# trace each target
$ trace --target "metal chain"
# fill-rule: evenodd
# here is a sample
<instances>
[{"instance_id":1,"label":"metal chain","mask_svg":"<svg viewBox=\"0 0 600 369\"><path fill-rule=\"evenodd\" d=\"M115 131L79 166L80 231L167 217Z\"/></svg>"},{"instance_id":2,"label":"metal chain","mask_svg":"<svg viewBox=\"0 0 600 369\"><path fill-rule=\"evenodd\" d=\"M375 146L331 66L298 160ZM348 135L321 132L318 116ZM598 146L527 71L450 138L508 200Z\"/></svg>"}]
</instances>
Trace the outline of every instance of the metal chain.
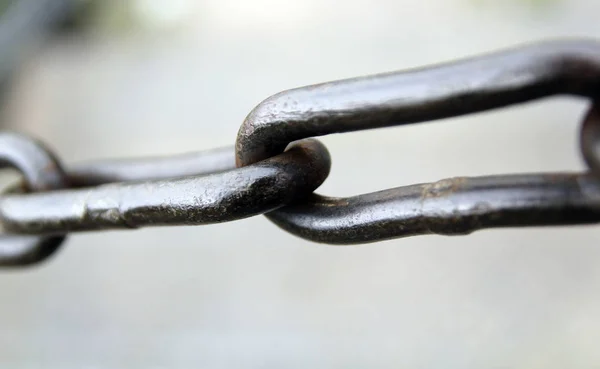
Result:
<instances>
[{"instance_id":1,"label":"metal chain","mask_svg":"<svg viewBox=\"0 0 600 369\"><path fill-rule=\"evenodd\" d=\"M196 225L230 221L263 214L284 230L311 241L334 244L356 244L423 234L466 234L482 228L589 224L600 221L600 103L593 104L581 128L581 149L590 173L555 173L446 179L435 183L411 185L347 198L331 198L313 194L329 174L330 158L327 149L319 142L309 137L442 119L501 107L559 94L568 94L595 99L600 92L600 44L593 41L561 41L524 46L479 57L421 69L350 79L284 91L265 100L250 113L240 128L235 147L169 157L87 163L60 170L61 166L48 149L30 138L8 133L0 135L0 161L21 171L25 179L25 193L8 192L0 197L0 223L7 234L0 241L0 266L33 264L43 260L59 247L67 233L164 225Z\"/></svg>"}]
</instances>

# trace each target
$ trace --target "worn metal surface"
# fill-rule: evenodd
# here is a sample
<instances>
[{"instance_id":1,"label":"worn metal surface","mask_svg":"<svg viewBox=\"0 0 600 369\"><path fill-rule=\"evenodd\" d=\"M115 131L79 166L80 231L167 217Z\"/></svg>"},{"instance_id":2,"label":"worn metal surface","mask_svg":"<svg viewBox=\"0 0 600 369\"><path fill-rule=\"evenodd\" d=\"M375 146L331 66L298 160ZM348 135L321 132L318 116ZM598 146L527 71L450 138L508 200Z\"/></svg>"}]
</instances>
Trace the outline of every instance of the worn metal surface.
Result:
<instances>
[{"instance_id":1,"label":"worn metal surface","mask_svg":"<svg viewBox=\"0 0 600 369\"><path fill-rule=\"evenodd\" d=\"M312 241L331 244L358 244L425 234L462 235L484 228L560 225L596 223L600 222L600 183L591 174L583 175L562 173L479 177L473 178L454 178L432 183L407 186L346 198L332 198L315 195L306 202L293 206L289 206L267 214L268 218L284 230Z\"/></svg>"},{"instance_id":2,"label":"worn metal surface","mask_svg":"<svg viewBox=\"0 0 600 369\"><path fill-rule=\"evenodd\" d=\"M329 173L330 159L326 147L313 139L299 141L283 152L290 142L307 137L438 119L495 108L561 93L594 97L600 90L600 44L590 41L564 41L531 45L486 56L418 70L345 80L285 91L266 100L252 111L240 129L236 146L237 169L233 169L233 149L225 148L170 157L98 162L75 166L67 175L69 186L83 188L28 194L6 194L0 198L0 220L6 231L23 234L63 234L71 232L167 225L199 225L235 220L264 213L283 229L313 241L336 244L354 244L422 234L465 234L482 228L600 223L600 196L598 135L599 109L592 107L582 127L581 150L593 173L588 174L555 173L446 179L435 183L408 186L347 198L330 198L309 194L321 185Z\"/></svg>"},{"instance_id":3,"label":"worn metal surface","mask_svg":"<svg viewBox=\"0 0 600 369\"><path fill-rule=\"evenodd\" d=\"M239 131L236 147L237 166L244 166L278 153L291 141L309 137L427 121L482 111L559 94L569 94L594 98L600 91L600 44L593 41L560 41L530 45L476 58L410 71L391 73L332 82L285 91L266 99L249 114ZM543 225L598 222L598 201L594 183L587 177L571 177L560 174L549 174L544 176L498 177L443 181L434 184L400 188L343 199L335 199L315 196L309 201L273 212L266 215L283 229L314 241L332 243L358 243L426 233L459 234L487 227ZM592 109L582 132L582 150L593 171L598 173L600 158L597 110ZM451 184L448 192L432 198L426 189Z\"/></svg>"},{"instance_id":4,"label":"worn metal surface","mask_svg":"<svg viewBox=\"0 0 600 369\"><path fill-rule=\"evenodd\" d=\"M590 109L585 117L581 128L580 141L581 148L584 159L591 170L596 174L600 174L600 106L597 101L590 107Z\"/></svg>"},{"instance_id":5,"label":"worn metal surface","mask_svg":"<svg viewBox=\"0 0 600 369\"><path fill-rule=\"evenodd\" d=\"M284 91L266 99L251 111L240 128L236 143L236 161L238 166L244 166L264 159L281 152L290 142L309 137L422 122L474 113L559 94L565 94L594 97L600 92L600 43L593 41L556 41L529 45L492 54L425 68L336 81Z\"/></svg>"},{"instance_id":6,"label":"worn metal surface","mask_svg":"<svg viewBox=\"0 0 600 369\"><path fill-rule=\"evenodd\" d=\"M190 169L175 164L181 159L184 165L189 159L188 155L158 161L159 167L170 173L177 167L186 169L171 179L126 183L118 183L88 188L30 194L10 194L0 198L0 218L6 230L21 233L57 233L92 230L128 228L164 225L192 225L216 223L240 219L270 211L310 194L323 182L329 173L330 161L328 151L320 142L311 139L298 142L281 154L247 167L234 169L217 174L180 177ZM215 166L223 157L223 149L198 156L205 159L205 165L193 166L199 170L223 169L222 165ZM135 172L120 171L125 167L136 167L136 161L117 170L106 170L104 179L129 180ZM82 172L92 171L95 166L102 169L110 168L106 163L89 164L85 169L76 170L74 177L79 179ZM145 179L149 173L143 167L138 173ZM159 170L155 175L161 177L165 172ZM95 184L102 179L98 177L92 177Z\"/></svg>"},{"instance_id":7,"label":"worn metal surface","mask_svg":"<svg viewBox=\"0 0 600 369\"><path fill-rule=\"evenodd\" d=\"M0 168L11 167L18 170L25 179L21 189L25 191L47 191L66 187L68 182L59 162L43 144L19 135L7 133L1 133L0 138ZM55 252L65 239L65 235L49 236L1 235L0 236L0 267L28 265L42 261Z\"/></svg>"},{"instance_id":8,"label":"worn metal surface","mask_svg":"<svg viewBox=\"0 0 600 369\"><path fill-rule=\"evenodd\" d=\"M428 236L403 238L362 247L326 247L288 234L261 217L212 226L159 228L73 235L55 257L35 270L1 271L0 367L48 369L182 367L217 368L415 368L444 367L468 369L499 368L589 369L600 364L600 350L595 346L600 337L600 268L600 226L497 229L460 237ZM109 39L88 39L55 44L28 64L13 96L11 127L35 134L57 150L67 167L76 160L176 153L233 143L233 135L250 108L272 93L317 82L429 64L543 38L577 35L600 37L598 0L545 0L538 0L472 1L364 0L344 2L330 0L237 2L210 0L192 2L197 9L185 15L185 31L173 35L140 29L135 42L118 34ZM323 141L332 155L332 173L318 192L326 196L348 196L456 176L547 172L582 169L576 145L577 127L586 110L584 99L556 98L432 124L329 136Z\"/></svg>"}]
</instances>

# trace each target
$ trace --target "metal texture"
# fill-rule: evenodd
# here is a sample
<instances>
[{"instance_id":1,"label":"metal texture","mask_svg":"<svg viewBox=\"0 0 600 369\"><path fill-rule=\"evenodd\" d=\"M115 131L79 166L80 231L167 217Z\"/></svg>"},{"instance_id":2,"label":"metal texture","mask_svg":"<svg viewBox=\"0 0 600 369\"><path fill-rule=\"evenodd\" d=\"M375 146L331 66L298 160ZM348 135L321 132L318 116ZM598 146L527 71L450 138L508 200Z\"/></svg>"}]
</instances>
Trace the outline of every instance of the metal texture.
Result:
<instances>
[{"instance_id":1,"label":"metal texture","mask_svg":"<svg viewBox=\"0 0 600 369\"><path fill-rule=\"evenodd\" d=\"M469 178L464 177L448 179L432 183L414 185L346 198L332 198L316 195L298 205L286 207L267 214L268 218L284 230L314 242L333 244L360 244L402 237L428 234L451 235L464 235L479 229L489 228L587 224L600 222L600 184L592 174L551 174L495 176Z\"/></svg>"},{"instance_id":2,"label":"metal texture","mask_svg":"<svg viewBox=\"0 0 600 369\"><path fill-rule=\"evenodd\" d=\"M327 150L320 142L311 139L297 142L281 154L247 167L234 169L217 174L192 176L140 182L117 183L87 188L29 194L7 194L0 199L0 218L6 231L26 234L46 234L107 229L137 228L145 226L208 224L236 220L270 211L306 196L316 189L327 177L330 167L330 158ZM222 152L213 152L203 156L207 160L202 164L195 165L197 169L211 169L214 158L220 158ZM105 179L131 179L130 175L119 169L109 175L103 174ZM176 158L159 160L159 167L166 162L174 164L179 160L187 162L187 155ZM79 179L82 172L89 172L95 165L90 165L87 170L80 169L76 171L74 177ZM95 167L108 168L107 164L97 163ZM148 171L141 170L142 177L147 177ZM100 181L101 176L93 177L95 183ZM172 165L178 167L187 173L187 167ZM166 173L158 171L157 178Z\"/></svg>"},{"instance_id":3,"label":"metal texture","mask_svg":"<svg viewBox=\"0 0 600 369\"><path fill-rule=\"evenodd\" d=\"M69 183L74 187L86 187L115 182L123 182L165 179L180 177L220 173L235 168L235 155L233 147L225 147L204 151L187 153L165 157L149 157L125 160L121 159L96 161L74 165L68 168Z\"/></svg>"},{"instance_id":4,"label":"metal texture","mask_svg":"<svg viewBox=\"0 0 600 369\"><path fill-rule=\"evenodd\" d=\"M252 111L241 126L235 148L225 148L164 158L146 158L102 161L72 166L66 175L44 147L17 135L0 135L0 157L23 172L34 193L6 193L0 197L0 221L5 231L20 234L41 234L51 238L30 238L32 247L37 247L45 240L56 240L56 246L70 232L166 225L195 225L229 221L265 213L269 219L286 231L313 241L334 244L356 244L423 234L466 234L482 228L590 224L600 222L600 105L593 104L581 127L581 152L590 169L590 173L551 173L447 179L433 183L412 185L346 198L333 198L311 194L328 176L330 165L329 153L321 143L308 137L434 120L496 108L559 94L568 94L595 99L600 92L600 44L592 41L561 41L525 46L489 55L427 68L338 81L286 91L267 99ZM36 176L54 175L48 185L38 186ZM10 239L0 239L0 255L10 249Z\"/></svg>"},{"instance_id":5,"label":"metal texture","mask_svg":"<svg viewBox=\"0 0 600 369\"><path fill-rule=\"evenodd\" d=\"M18 170L24 178L24 182L21 187L22 191L46 191L67 187L66 177L57 159L40 143L20 135L3 133L0 136L0 168L10 167ZM65 239L65 235L46 236L8 235L4 234L0 236L0 267L28 265L39 263L55 252Z\"/></svg>"},{"instance_id":6,"label":"metal texture","mask_svg":"<svg viewBox=\"0 0 600 369\"><path fill-rule=\"evenodd\" d=\"M244 166L278 153L291 141L308 137L414 123L445 118L497 108L553 95L566 94L593 98L600 93L600 43L592 41L556 41L520 47L484 56L426 68L344 80L284 91L264 100L248 116L239 130L236 146L236 161L238 166ZM315 195L308 201L267 214L268 218L285 230L312 241L341 244L370 242L397 237L428 233L457 234L488 227L546 225L599 222L597 194L593 182L587 178L552 174L543 176L496 177L446 180L433 184L400 188L348 198L334 199ZM582 130L582 151L592 170L600 174L600 137L598 133L598 110L593 108ZM432 197L430 189L447 188Z\"/></svg>"},{"instance_id":7,"label":"metal texture","mask_svg":"<svg viewBox=\"0 0 600 369\"><path fill-rule=\"evenodd\" d=\"M595 102L589 110L583 122L581 130L580 140L580 144L584 159L591 170L595 173L600 173L600 103Z\"/></svg>"},{"instance_id":8,"label":"metal texture","mask_svg":"<svg viewBox=\"0 0 600 369\"><path fill-rule=\"evenodd\" d=\"M600 91L600 43L593 41L557 41L525 46L479 57L425 68L350 79L326 83L284 91L265 100L252 110L239 129L236 145L236 161L238 166L245 166L280 153L290 142L309 137L430 121L483 111L559 94L567 94L594 98Z\"/></svg>"}]
</instances>

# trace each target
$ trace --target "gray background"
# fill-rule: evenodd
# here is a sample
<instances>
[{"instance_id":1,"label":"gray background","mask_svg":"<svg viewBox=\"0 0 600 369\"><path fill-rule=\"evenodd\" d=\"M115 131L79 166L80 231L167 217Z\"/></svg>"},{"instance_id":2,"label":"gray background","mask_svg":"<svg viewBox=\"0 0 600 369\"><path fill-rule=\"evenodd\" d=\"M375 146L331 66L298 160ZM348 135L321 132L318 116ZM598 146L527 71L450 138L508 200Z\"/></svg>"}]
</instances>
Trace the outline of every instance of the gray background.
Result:
<instances>
[{"instance_id":1,"label":"gray background","mask_svg":"<svg viewBox=\"0 0 600 369\"><path fill-rule=\"evenodd\" d=\"M284 233L262 217L216 226L170 228L74 235L54 259L36 269L0 272L0 368L194 367L207 368L433 368L588 368L600 366L599 228L587 227L482 231L466 237L427 236L352 247L334 247L309 243ZM7 125L44 139L67 162L96 158L176 153L232 144L238 128L248 111L265 97L284 89L347 77L415 67L477 54L530 41L559 37L600 37L600 2L595 0L549 1L490 0L238 1L147 1L111 2L100 16L90 37L55 40L27 62L10 97ZM342 196L454 176L583 169L577 146L578 125L587 105L583 100L560 97L508 109L427 124L324 137L334 160L330 177L318 192Z\"/></svg>"}]
</instances>

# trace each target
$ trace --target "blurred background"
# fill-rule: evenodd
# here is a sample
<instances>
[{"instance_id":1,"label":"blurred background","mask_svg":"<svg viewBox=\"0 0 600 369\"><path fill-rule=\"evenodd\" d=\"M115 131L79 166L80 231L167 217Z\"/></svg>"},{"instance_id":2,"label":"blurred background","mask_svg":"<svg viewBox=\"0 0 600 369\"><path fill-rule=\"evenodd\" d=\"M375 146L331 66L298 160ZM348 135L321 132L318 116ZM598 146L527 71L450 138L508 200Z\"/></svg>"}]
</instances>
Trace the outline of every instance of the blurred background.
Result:
<instances>
[{"instance_id":1,"label":"blurred background","mask_svg":"<svg viewBox=\"0 0 600 369\"><path fill-rule=\"evenodd\" d=\"M465 237L424 236L353 247L320 246L288 235L261 217L215 226L166 228L73 235L56 256L36 269L0 271L0 368L150 368L157 367L246 368L588 368L600 366L600 268L600 228L590 227L487 230ZM239 126L253 106L277 91L309 84L442 62L537 40L570 37L600 37L598 0L302 0L208 0L54 1L55 9L38 12L17 12L15 7L38 6L43 0L0 1L0 81L2 85L2 127L31 134L47 142L66 163L92 159L177 153L233 144ZM454 176L584 169L577 144L579 122L588 104L582 99L559 97L511 108L433 123L324 137L333 159L332 173L319 193L344 196Z\"/></svg>"}]
</instances>

